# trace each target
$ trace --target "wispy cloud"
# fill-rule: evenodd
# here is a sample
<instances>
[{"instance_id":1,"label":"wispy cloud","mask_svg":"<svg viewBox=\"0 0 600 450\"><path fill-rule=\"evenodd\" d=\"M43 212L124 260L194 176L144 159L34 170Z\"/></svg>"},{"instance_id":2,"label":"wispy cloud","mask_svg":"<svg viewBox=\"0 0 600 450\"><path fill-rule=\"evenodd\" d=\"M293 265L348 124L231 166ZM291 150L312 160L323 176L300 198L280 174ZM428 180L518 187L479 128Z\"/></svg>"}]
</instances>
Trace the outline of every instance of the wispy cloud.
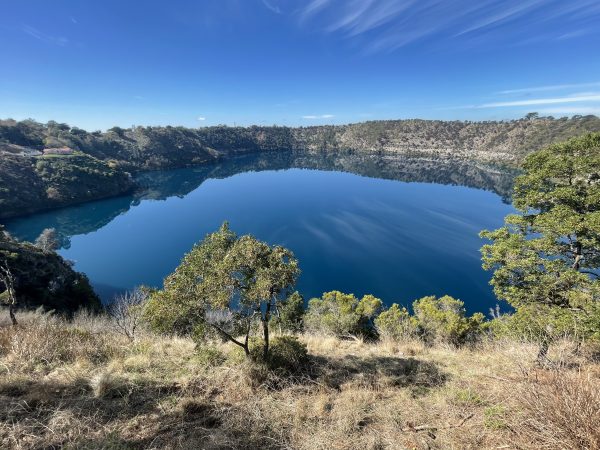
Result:
<instances>
[{"instance_id":1,"label":"wispy cloud","mask_svg":"<svg viewBox=\"0 0 600 450\"><path fill-rule=\"evenodd\" d=\"M568 115L579 114L597 114L600 109L600 91L582 92L582 88L600 86L600 82L589 82L587 83L575 83L550 85L519 89L504 90L494 93L497 97L497 101L491 101L459 106L436 108L440 110L481 109L506 108L515 108L536 107L536 111L540 113L553 114L564 114ZM564 91L564 95L556 95L549 97L523 98L523 94L537 93L549 91L560 91ZM506 100L507 95L516 95L516 97L510 100ZM539 106L548 108L537 109L538 105Z\"/></svg>"},{"instance_id":2,"label":"wispy cloud","mask_svg":"<svg viewBox=\"0 0 600 450\"><path fill-rule=\"evenodd\" d=\"M335 116L331 114L324 114L320 115L306 115L302 116L302 119L314 120L315 119L325 119L334 118Z\"/></svg>"},{"instance_id":3,"label":"wispy cloud","mask_svg":"<svg viewBox=\"0 0 600 450\"><path fill-rule=\"evenodd\" d=\"M201 121L205 121L206 119L206 117L201 116L196 118L198 119L196 120Z\"/></svg>"},{"instance_id":4,"label":"wispy cloud","mask_svg":"<svg viewBox=\"0 0 600 450\"><path fill-rule=\"evenodd\" d=\"M457 0L452 2L437 0L313 0L297 12L300 22L326 33L353 40L367 52L391 51L419 40L426 40L431 45L448 45L449 40L473 44L492 42L517 45L543 34L545 39L564 39L580 37L590 32L600 32L597 28L588 26L600 18L600 3L596 0L504 0Z\"/></svg>"},{"instance_id":5,"label":"wispy cloud","mask_svg":"<svg viewBox=\"0 0 600 450\"><path fill-rule=\"evenodd\" d=\"M31 26L27 25L22 25L22 31L32 37L40 41L50 44L63 47L67 45L69 41L66 37L58 36L53 36L46 34L35 28Z\"/></svg>"},{"instance_id":6,"label":"wispy cloud","mask_svg":"<svg viewBox=\"0 0 600 450\"><path fill-rule=\"evenodd\" d=\"M571 89L575 89L593 87L600 87L600 81L598 82L594 82L571 84L559 84L555 85L539 86L535 87L514 89L499 91L498 94L508 95L515 94L521 94L537 92L551 91L555 91Z\"/></svg>"},{"instance_id":7,"label":"wispy cloud","mask_svg":"<svg viewBox=\"0 0 600 450\"><path fill-rule=\"evenodd\" d=\"M477 108L495 108L504 107L527 106L561 104L575 103L580 102L596 102L600 101L600 93L589 93L591 94L551 98L545 98L524 100L508 101L487 103L475 106Z\"/></svg>"},{"instance_id":8,"label":"wispy cloud","mask_svg":"<svg viewBox=\"0 0 600 450\"><path fill-rule=\"evenodd\" d=\"M262 0L263 5L272 12L276 14L282 14L282 10L281 9L278 5L274 4L267 0Z\"/></svg>"},{"instance_id":9,"label":"wispy cloud","mask_svg":"<svg viewBox=\"0 0 600 450\"><path fill-rule=\"evenodd\" d=\"M580 107L574 106L566 106L562 107L552 108L547 108L539 109L537 112L541 114L560 115L600 115L600 106L590 106L592 107L584 106Z\"/></svg>"},{"instance_id":10,"label":"wispy cloud","mask_svg":"<svg viewBox=\"0 0 600 450\"><path fill-rule=\"evenodd\" d=\"M303 8L299 12L301 21L307 20L318 13L318 12L322 10L332 2L332 0L313 0Z\"/></svg>"}]
</instances>

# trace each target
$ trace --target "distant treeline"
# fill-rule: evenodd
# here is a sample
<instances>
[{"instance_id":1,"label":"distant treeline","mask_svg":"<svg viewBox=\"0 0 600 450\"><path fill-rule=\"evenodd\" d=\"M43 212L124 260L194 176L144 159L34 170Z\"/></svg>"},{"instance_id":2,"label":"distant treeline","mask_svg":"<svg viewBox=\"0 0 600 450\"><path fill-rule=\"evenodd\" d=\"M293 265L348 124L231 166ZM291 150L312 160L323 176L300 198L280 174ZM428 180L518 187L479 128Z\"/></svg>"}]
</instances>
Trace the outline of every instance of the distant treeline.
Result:
<instances>
[{"instance_id":1,"label":"distant treeline","mask_svg":"<svg viewBox=\"0 0 600 450\"><path fill-rule=\"evenodd\" d=\"M281 150L330 151L340 150L377 151L453 156L503 163L517 163L527 154L555 142L593 131L600 131L600 118L593 116L578 116L558 119L530 115L521 120L476 122L464 121L404 120L374 121L347 125L303 127L294 128L277 126L263 127L256 126L244 127L213 126L194 129L181 127L148 127L138 126L126 129L114 127L104 132L90 132L53 121L43 124L33 121L0 120L0 143L9 143L36 149L66 146L106 161L110 161L127 170L137 170L180 167L200 164L236 153L259 152Z\"/></svg>"},{"instance_id":2,"label":"distant treeline","mask_svg":"<svg viewBox=\"0 0 600 450\"><path fill-rule=\"evenodd\" d=\"M422 157L432 160L445 159L477 161L505 166L518 166L525 155L553 143L592 131L600 131L600 118L593 116L579 116L557 119L529 114L526 118L510 121L490 121L482 122L413 120L373 121L349 125L302 127L239 127L217 126L193 129L181 127L134 127L126 129L114 127L105 132L97 131L92 132L53 121L43 124L30 120L0 120L0 219L122 194L135 188L129 172L196 166L223 160L242 154L291 151L308 155L347 152L362 154L390 154L411 157ZM69 147L73 154L39 154L44 148Z\"/></svg>"}]
</instances>

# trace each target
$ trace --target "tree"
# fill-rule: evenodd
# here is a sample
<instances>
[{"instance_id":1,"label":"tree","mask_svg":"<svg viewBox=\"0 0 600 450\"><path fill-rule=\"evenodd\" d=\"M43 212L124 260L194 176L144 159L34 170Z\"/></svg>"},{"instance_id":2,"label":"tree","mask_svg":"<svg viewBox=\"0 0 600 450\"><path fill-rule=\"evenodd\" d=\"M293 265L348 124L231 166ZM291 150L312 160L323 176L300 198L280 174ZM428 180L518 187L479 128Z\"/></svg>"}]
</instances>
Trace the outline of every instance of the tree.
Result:
<instances>
[{"instance_id":1,"label":"tree","mask_svg":"<svg viewBox=\"0 0 600 450\"><path fill-rule=\"evenodd\" d=\"M539 114L536 112L529 112L531 113L527 113L524 118L526 119L524 120L534 120L539 118Z\"/></svg>"},{"instance_id":2,"label":"tree","mask_svg":"<svg viewBox=\"0 0 600 450\"><path fill-rule=\"evenodd\" d=\"M60 244L56 230L57 229L52 228L48 228L43 230L39 237L35 241L35 245L39 248L46 252L52 252L57 250L60 248Z\"/></svg>"},{"instance_id":3,"label":"tree","mask_svg":"<svg viewBox=\"0 0 600 450\"><path fill-rule=\"evenodd\" d=\"M2 261L0 264L0 280L4 287L4 292L0 296L8 306L10 319L13 326L19 325L15 315L15 310L17 302L15 287L16 282L7 260Z\"/></svg>"},{"instance_id":4,"label":"tree","mask_svg":"<svg viewBox=\"0 0 600 450\"><path fill-rule=\"evenodd\" d=\"M562 315L569 315L571 321L578 324L578 334L586 331L585 323L594 323L594 316L599 315L600 280L600 133L593 133L552 146L528 156L523 164L524 174L516 179L513 200L519 213L507 216L504 227L494 231L485 231L480 234L493 242L482 247L483 268L494 271L491 283L497 296L511 304L515 309L538 307L560 308ZM548 349L548 339L544 338L539 357L544 358Z\"/></svg>"},{"instance_id":5,"label":"tree","mask_svg":"<svg viewBox=\"0 0 600 450\"><path fill-rule=\"evenodd\" d=\"M107 310L113 321L114 326L117 332L125 336L133 342L135 339L136 333L143 321L144 307L148 298L149 292L148 288L139 287L131 291L125 292L115 296L113 302L108 305Z\"/></svg>"},{"instance_id":6,"label":"tree","mask_svg":"<svg viewBox=\"0 0 600 450\"><path fill-rule=\"evenodd\" d=\"M214 330L222 337L243 348L246 355L250 356L249 338L253 323L257 320L261 323L263 346L262 356L266 360L269 353L269 323L276 306L291 292L299 274L298 264L292 252L280 246L271 246L248 235L237 237L225 222L217 232L208 235L187 254L174 272L165 279L163 290L157 292L151 297L146 314L153 326L164 331L203 335L209 330Z\"/></svg>"}]
</instances>

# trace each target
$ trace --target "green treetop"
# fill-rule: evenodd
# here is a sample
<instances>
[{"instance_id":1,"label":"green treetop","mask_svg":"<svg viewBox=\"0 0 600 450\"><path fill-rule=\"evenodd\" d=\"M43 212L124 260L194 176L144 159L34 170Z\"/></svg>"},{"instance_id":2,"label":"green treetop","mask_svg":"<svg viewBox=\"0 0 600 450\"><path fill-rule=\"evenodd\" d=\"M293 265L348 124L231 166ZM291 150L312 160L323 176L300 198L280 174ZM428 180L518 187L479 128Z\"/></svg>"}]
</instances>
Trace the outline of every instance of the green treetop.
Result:
<instances>
[{"instance_id":1,"label":"green treetop","mask_svg":"<svg viewBox=\"0 0 600 450\"><path fill-rule=\"evenodd\" d=\"M164 331L183 333L204 333L211 329L230 341L243 348L246 354L250 356L249 337L252 325L256 319L261 322L263 334L263 357L267 357L269 349L269 322L277 305L292 289L299 274L298 264L291 251L279 246L271 246L248 235L237 238L225 222L218 231L208 235L187 254L174 272L165 279L163 290L156 292L149 302L147 316L155 327Z\"/></svg>"},{"instance_id":2,"label":"green treetop","mask_svg":"<svg viewBox=\"0 0 600 450\"><path fill-rule=\"evenodd\" d=\"M584 321L598 314L600 259L600 133L593 133L552 146L528 156L523 164L524 174L517 178L514 190L514 205L520 213L507 216L504 227L494 231L485 231L480 234L493 242L482 247L483 268L494 271L491 282L498 297L505 300L515 308L562 308L565 313L576 314Z\"/></svg>"}]
</instances>

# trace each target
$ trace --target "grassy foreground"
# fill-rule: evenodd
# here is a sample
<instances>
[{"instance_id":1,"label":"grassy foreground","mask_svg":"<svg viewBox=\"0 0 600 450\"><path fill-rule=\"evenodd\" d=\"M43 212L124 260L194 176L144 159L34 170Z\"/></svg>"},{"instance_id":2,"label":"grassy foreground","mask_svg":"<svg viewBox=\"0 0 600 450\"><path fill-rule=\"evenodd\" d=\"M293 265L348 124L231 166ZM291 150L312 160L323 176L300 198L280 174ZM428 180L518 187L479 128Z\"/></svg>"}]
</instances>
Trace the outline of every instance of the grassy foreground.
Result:
<instances>
[{"instance_id":1,"label":"grassy foreground","mask_svg":"<svg viewBox=\"0 0 600 450\"><path fill-rule=\"evenodd\" d=\"M0 321L0 448L13 449L93 448L122 449L136 448L199 449L203 448L384 449L520 448L527 449L600 449L600 361L591 349L564 342L551 348L552 365L543 369L534 364L538 348L518 342L489 342L473 348L426 347L418 341L367 343L310 335L300 336L309 349L310 363L305 372L292 378L281 378L245 361L231 343L198 349L191 340L141 332L134 342L117 333L112 323L105 317L78 315L72 322L35 312L20 314L18 328Z\"/></svg>"}]
</instances>

